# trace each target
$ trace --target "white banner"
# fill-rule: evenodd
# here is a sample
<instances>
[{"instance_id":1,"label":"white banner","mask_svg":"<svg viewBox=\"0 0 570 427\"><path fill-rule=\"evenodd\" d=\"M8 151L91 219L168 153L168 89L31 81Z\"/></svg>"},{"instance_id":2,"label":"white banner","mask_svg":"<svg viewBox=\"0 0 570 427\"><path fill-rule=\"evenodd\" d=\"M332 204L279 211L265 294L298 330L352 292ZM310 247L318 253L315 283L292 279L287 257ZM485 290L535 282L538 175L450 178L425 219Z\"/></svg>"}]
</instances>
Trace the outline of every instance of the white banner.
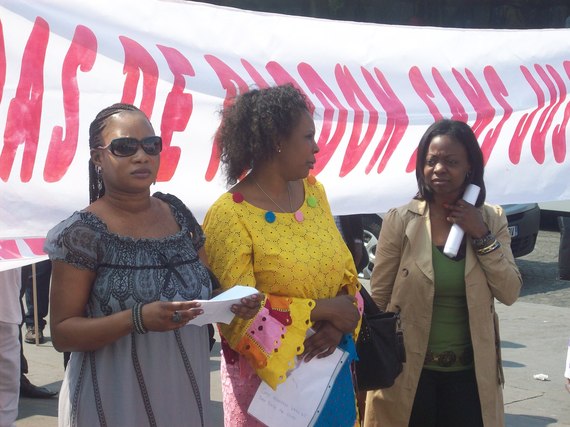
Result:
<instances>
[{"instance_id":1,"label":"white banner","mask_svg":"<svg viewBox=\"0 0 570 427\"><path fill-rule=\"evenodd\" d=\"M130 102L142 107L165 142L156 190L177 194L201 220L209 206L226 189L213 143L221 106L249 87L292 82L304 91L314 105L319 151L314 172L325 185L335 213L381 212L406 202L415 194L415 149L422 133L436 118L447 117L467 121L475 129L485 156L488 200L494 203L526 202L570 199L568 147L570 111L570 30L470 30L364 24L249 12L197 3L151 0L0 0L0 239L43 234L56 223L88 204L88 126L99 110L117 101Z\"/></svg>"},{"instance_id":2,"label":"white banner","mask_svg":"<svg viewBox=\"0 0 570 427\"><path fill-rule=\"evenodd\" d=\"M44 237L27 237L29 238L6 239L0 239L0 271L8 270L21 267L47 259L49 258L43 251L42 247L45 239Z\"/></svg>"}]
</instances>

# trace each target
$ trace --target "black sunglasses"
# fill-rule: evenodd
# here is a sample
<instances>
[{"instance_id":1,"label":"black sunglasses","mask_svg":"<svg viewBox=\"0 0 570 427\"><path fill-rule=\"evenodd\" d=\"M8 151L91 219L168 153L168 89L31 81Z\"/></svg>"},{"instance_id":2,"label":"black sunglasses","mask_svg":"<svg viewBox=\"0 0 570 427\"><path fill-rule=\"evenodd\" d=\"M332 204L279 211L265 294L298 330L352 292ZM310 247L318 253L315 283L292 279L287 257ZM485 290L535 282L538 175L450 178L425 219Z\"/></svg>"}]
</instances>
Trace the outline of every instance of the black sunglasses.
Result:
<instances>
[{"instance_id":1,"label":"black sunglasses","mask_svg":"<svg viewBox=\"0 0 570 427\"><path fill-rule=\"evenodd\" d=\"M160 136L150 136L141 140L131 137L122 137L114 139L107 145L96 147L98 149L105 149L109 148L112 154L118 157L126 157L134 155L138 150L140 144L146 154L154 156L159 154L162 150L162 140Z\"/></svg>"}]
</instances>

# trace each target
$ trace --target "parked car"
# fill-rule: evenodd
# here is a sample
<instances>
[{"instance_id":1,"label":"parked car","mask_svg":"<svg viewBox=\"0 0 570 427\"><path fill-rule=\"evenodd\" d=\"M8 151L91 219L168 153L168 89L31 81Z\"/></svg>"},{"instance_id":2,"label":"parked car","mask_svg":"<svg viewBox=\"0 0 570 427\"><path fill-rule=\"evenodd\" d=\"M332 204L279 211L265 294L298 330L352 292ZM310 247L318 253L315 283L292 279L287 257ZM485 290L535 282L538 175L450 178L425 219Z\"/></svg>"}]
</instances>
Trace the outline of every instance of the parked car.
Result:
<instances>
[{"instance_id":1,"label":"parked car","mask_svg":"<svg viewBox=\"0 0 570 427\"><path fill-rule=\"evenodd\" d=\"M550 230L559 230L558 217L570 217L570 200L558 200L560 201L542 202L538 203L540 209L541 215L541 229Z\"/></svg>"},{"instance_id":2,"label":"parked car","mask_svg":"<svg viewBox=\"0 0 570 427\"><path fill-rule=\"evenodd\" d=\"M511 236L511 247L514 257L520 257L528 254L533 251L536 241L540 224L540 209L537 203L530 203L528 204L507 204L502 206L507 217L509 232ZM369 264L360 274L360 278L369 279L374 265L376 248L379 234L382 224L382 214L363 214L364 237L364 241L367 252L369 256Z\"/></svg>"}]
</instances>

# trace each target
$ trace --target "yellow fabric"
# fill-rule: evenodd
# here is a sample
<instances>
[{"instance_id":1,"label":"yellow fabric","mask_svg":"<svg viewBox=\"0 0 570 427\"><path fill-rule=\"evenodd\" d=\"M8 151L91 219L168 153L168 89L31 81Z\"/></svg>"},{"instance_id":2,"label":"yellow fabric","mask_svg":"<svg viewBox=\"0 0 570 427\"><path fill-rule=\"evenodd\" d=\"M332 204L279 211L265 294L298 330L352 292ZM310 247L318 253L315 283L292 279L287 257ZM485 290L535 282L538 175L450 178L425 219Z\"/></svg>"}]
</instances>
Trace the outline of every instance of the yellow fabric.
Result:
<instances>
[{"instance_id":1,"label":"yellow fabric","mask_svg":"<svg viewBox=\"0 0 570 427\"><path fill-rule=\"evenodd\" d=\"M305 219L299 223L292 213L276 213L276 222L268 223L265 218L266 211L243 201L237 204L230 193L223 194L208 211L203 226L206 236L205 248L211 268L225 290L237 284L251 286L270 296L273 310L288 312L292 322L284 327L284 333L279 337L278 350L266 353L267 360L260 363L260 349L256 348L247 358L260 377L272 387L285 380L286 372L293 366L296 355L302 353L306 331L311 326L310 314L314 306L313 300L336 297L344 286L350 295L355 295L359 285L352 257L336 227L323 186L318 182L311 184L304 179L305 201L300 209ZM233 349L244 355L248 353L243 341L247 339L248 328L256 319L246 321L237 318L229 325L220 325L221 332ZM283 304L283 299L273 297L288 297L289 304Z\"/></svg>"}]
</instances>

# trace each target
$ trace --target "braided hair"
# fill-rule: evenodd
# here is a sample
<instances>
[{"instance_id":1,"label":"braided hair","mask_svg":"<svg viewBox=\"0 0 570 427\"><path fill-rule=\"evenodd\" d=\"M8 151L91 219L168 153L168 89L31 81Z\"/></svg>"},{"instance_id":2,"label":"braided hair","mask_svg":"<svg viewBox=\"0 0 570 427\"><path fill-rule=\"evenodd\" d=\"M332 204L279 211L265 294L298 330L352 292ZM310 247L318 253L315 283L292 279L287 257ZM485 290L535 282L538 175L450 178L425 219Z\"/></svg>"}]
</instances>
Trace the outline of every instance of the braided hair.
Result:
<instances>
[{"instance_id":1,"label":"braided hair","mask_svg":"<svg viewBox=\"0 0 570 427\"><path fill-rule=\"evenodd\" d=\"M127 111L138 112L143 112L132 104L116 103L100 111L90 125L89 130L89 147L92 149L103 146L102 133L105 127L108 118L116 114ZM92 203L103 196L105 193L105 189L101 174L96 168L90 157L89 162L89 203Z\"/></svg>"}]
</instances>

